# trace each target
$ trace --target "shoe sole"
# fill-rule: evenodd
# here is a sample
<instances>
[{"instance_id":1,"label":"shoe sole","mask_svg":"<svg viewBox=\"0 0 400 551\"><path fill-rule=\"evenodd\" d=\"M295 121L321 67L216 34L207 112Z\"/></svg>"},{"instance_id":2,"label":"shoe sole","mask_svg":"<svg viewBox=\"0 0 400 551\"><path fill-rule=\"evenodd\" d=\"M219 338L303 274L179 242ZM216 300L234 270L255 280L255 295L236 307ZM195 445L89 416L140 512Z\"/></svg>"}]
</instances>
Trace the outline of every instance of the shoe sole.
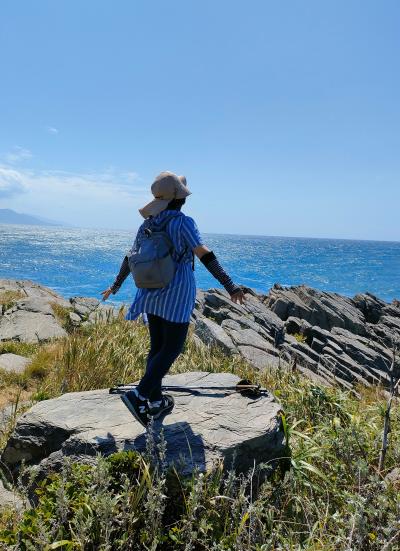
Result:
<instances>
[{"instance_id":1,"label":"shoe sole","mask_svg":"<svg viewBox=\"0 0 400 551\"><path fill-rule=\"evenodd\" d=\"M124 403L131 413L135 418L143 427L147 428L147 426L138 415L136 411L132 406L129 400L125 395L120 395L121 399Z\"/></svg>"}]
</instances>

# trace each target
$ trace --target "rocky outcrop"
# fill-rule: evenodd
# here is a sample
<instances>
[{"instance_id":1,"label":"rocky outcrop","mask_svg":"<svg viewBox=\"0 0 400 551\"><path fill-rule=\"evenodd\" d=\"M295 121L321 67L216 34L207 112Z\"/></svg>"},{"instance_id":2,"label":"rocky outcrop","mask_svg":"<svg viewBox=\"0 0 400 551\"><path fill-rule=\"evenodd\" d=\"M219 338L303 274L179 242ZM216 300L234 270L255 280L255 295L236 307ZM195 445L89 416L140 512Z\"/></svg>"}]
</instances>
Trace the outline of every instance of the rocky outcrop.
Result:
<instances>
[{"instance_id":1,"label":"rocky outcrop","mask_svg":"<svg viewBox=\"0 0 400 551\"><path fill-rule=\"evenodd\" d=\"M183 472L189 474L196 465L201 471L207 470L215 461L223 459L230 468L233 459L238 470L245 470L257 462L269 461L286 453L285 440L280 415L280 406L270 394L253 399L218 387L237 385L238 377L232 374L195 372L169 376L164 379L164 384L197 387L207 387L196 391L171 392L175 399L175 407L172 413L163 419L162 424L167 446L167 462L182 465ZM145 430L134 418L121 400L119 395L109 394L107 389L66 394L58 398L39 402L20 417L3 453L2 462L14 473L22 462L38 466L39 472L43 474L59 467L64 457L69 456L86 462L98 452L107 455L118 450L144 450L146 445ZM159 430L161 423L155 422L155 432Z\"/></svg>"},{"instance_id":2,"label":"rocky outcrop","mask_svg":"<svg viewBox=\"0 0 400 551\"><path fill-rule=\"evenodd\" d=\"M241 356L256 369L277 368L289 365L319 383L330 385L337 384L351 390L356 383L367 385L379 383L387 384L389 380L388 371L392 361L394 343L400 342L400 304L398 300L389 304L368 293L356 295L353 299L334 293L319 291L306 286L284 287L276 284L267 295L258 295L250 289L246 289L246 301L243 305L233 303L226 292L220 289L198 291L193 319L195 341L197 345L216 346L223 350L225 354ZM105 304L94 298L74 297L66 300L50 289L29 281L0 280L0 293L6 291L17 291L24 296L8 306L0 317L0 340L17 340L27 342L41 342L65 336L67 331L100 321L105 322L118 314L118 310ZM55 306L61 307L67 314L61 322ZM400 369L399 361L396 360L396 374Z\"/></svg>"},{"instance_id":3,"label":"rocky outcrop","mask_svg":"<svg viewBox=\"0 0 400 551\"><path fill-rule=\"evenodd\" d=\"M23 296L21 298L14 300L13 304L2 310L0 314L0 341L13 340L29 343L38 343L66 336L67 334L65 321L61 321L57 311L57 307L65 310L68 314L71 327L76 327L106 320L118 314L118 309L105 305L95 298L75 297L67 300L48 288L31 281L0 280L0 294L11 291Z\"/></svg>"},{"instance_id":4,"label":"rocky outcrop","mask_svg":"<svg viewBox=\"0 0 400 551\"><path fill-rule=\"evenodd\" d=\"M358 295L352 299L333 293L322 292L305 286L289 287L275 285L267 296L259 296L252 292L246 294L246 302L242 305L234 304L223 290L215 289L198 293L196 304L195 323L195 334L208 345L213 344L219 346L227 337L232 345L223 347L226 353L240 354L257 369L272 368L286 364L300 371L317 382L329 385L338 384L350 390L357 383L368 385L379 383L387 384L389 380L388 372L393 359L393 345L400 340L400 309L397 301L387 304L370 294ZM200 329L206 323L205 319L212 320L213 331L208 333L206 339ZM396 359L396 370L400 370L400 361Z\"/></svg>"}]
</instances>

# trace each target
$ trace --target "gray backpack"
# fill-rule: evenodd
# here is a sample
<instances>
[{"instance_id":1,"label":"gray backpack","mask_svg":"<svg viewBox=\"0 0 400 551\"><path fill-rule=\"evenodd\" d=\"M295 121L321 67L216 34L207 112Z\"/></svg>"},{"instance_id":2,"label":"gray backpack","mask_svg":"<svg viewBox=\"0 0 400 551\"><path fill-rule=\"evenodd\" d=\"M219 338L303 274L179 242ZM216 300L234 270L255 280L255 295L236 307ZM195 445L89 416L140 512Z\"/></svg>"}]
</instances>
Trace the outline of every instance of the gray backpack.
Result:
<instances>
[{"instance_id":1,"label":"gray backpack","mask_svg":"<svg viewBox=\"0 0 400 551\"><path fill-rule=\"evenodd\" d=\"M136 240L134 248L128 255L128 261L131 272L134 278L135 284L138 288L145 288L149 289L162 288L168 285L174 277L176 270L176 264L172 256L173 246L171 239L165 229L170 220L177 215L173 214L164 219L160 224L156 224L150 219L141 230ZM185 250L178 260L180 261L186 252Z\"/></svg>"}]
</instances>

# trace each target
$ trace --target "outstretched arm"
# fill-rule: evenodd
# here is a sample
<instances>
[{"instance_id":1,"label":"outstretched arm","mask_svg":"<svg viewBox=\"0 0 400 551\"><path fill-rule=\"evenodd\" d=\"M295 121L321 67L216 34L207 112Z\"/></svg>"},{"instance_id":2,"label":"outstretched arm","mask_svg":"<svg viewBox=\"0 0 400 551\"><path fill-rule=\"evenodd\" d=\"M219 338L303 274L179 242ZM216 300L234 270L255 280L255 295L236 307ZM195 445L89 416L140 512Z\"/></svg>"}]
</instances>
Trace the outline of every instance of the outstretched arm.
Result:
<instances>
[{"instance_id":1,"label":"outstretched arm","mask_svg":"<svg viewBox=\"0 0 400 551\"><path fill-rule=\"evenodd\" d=\"M128 257L126 255L123 260L118 274L112 285L101 293L103 296L103 301L107 300L110 294L116 294L130 272L128 261Z\"/></svg>"},{"instance_id":2,"label":"outstretched arm","mask_svg":"<svg viewBox=\"0 0 400 551\"><path fill-rule=\"evenodd\" d=\"M194 253L204 265L207 269L221 284L231 296L232 301L242 304L244 300L244 294L241 288L234 284L231 278L224 270L213 252L209 248L204 245L200 245L193 249Z\"/></svg>"}]
</instances>

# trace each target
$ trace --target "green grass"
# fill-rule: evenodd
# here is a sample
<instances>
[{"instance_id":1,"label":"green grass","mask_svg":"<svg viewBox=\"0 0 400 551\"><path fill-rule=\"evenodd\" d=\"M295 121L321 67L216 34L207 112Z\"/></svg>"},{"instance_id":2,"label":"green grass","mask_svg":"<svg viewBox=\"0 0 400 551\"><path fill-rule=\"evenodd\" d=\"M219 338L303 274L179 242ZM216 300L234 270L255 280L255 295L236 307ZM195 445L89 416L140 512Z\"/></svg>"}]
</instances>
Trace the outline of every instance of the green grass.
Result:
<instances>
[{"instance_id":1,"label":"green grass","mask_svg":"<svg viewBox=\"0 0 400 551\"><path fill-rule=\"evenodd\" d=\"M122 454L111 460L98 460L96 466L66 465L63 471L41 485L38 508L21 514L4 513L0 523L4 549L10 549L19 538L18 549L111 550L117 549L164 550L283 550L336 551L348 549L374 551L399 549L400 527L400 491L383 481L384 474L400 463L400 418L398 404L393 409L390 441L384 473L378 473L378 462L386 396L381 388L357 388L361 398L338 388L325 388L286 370L267 370L261 374L237 357L227 357L219 351L196 347L191 337L185 350L172 369L174 373L195 370L232 372L243 378L249 378L271 390L281 402L284 413L284 423L291 450L291 469L285 473L279 469L266 481L258 486L254 477L224 473L220 467L205 475L184 479L176 473L165 471L155 457L162 455L162 446L144 459ZM119 319L106 324L99 324L75 332L64 339L38 349L24 377L34 388L38 399L46 399L67 391L87 390L137 380L143 372L149 343L146 327Z\"/></svg>"}]
</instances>

